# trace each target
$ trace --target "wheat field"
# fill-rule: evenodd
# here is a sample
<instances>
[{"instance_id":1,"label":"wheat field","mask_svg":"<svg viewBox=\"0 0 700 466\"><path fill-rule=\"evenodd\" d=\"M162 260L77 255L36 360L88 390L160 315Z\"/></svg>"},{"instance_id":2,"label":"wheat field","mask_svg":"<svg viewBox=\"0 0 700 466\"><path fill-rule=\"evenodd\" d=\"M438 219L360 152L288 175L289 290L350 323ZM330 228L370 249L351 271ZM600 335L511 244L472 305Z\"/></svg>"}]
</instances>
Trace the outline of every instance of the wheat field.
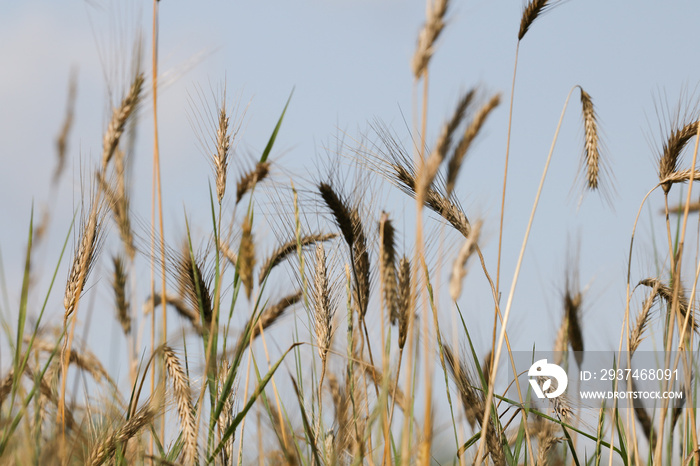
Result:
<instances>
[{"instance_id":1,"label":"wheat field","mask_svg":"<svg viewBox=\"0 0 700 466\"><path fill-rule=\"evenodd\" d=\"M302 5L317 14L338 14L326 23L299 25L285 17L288 6L236 17L260 35L224 43L240 61L225 66L221 76L207 75L218 51L192 49L192 37L221 29L235 37L215 9L197 5L189 13L168 2L88 1L84 6L96 58L86 72L70 63L56 64L46 51L41 67L64 70L62 77L50 76L52 97L35 130L23 112L13 113L13 91L0 93L6 121L2 209L8 213L0 242L0 464L200 464L395 465L700 465L696 422L697 278L700 277L697 169L700 118L693 68L674 63L644 42L608 44L620 73L602 66L604 57L586 52L586 39L612 20L577 21L584 2L528 0L494 7L451 0L379 6L375 18L358 12L370 6ZM46 125L54 132L35 139L52 143L41 161L11 161L14 141ZM667 74L640 79L646 94L630 96L618 82L638 70L624 68L625 59L638 55ZM673 393L674 397L586 399L583 390L602 378L609 393ZM23 16L7 31L28 39L44 26L50 31L49 13ZM17 81L33 72L17 51L3 56L20 70L6 75ZM368 34L353 38L351 51L335 44L334 28ZM357 87L325 74L355 67ZM632 18L649 22L654 8L646 4ZM80 95L104 86L103 103ZM504 34L507 51L483 45ZM674 53L692 55L691 36ZM627 117L644 128L631 130L616 120ZM305 120L330 134L305 133ZM682 27L662 24L674 42ZM319 47L301 50L296 34ZM249 59L261 72L237 71ZM210 18L189 30L181 27L200 18ZM398 30L406 43L385 37ZM291 27L273 34L277 21ZM381 24L391 15L400 26ZM329 114L346 111L330 125Z\"/></svg>"}]
</instances>

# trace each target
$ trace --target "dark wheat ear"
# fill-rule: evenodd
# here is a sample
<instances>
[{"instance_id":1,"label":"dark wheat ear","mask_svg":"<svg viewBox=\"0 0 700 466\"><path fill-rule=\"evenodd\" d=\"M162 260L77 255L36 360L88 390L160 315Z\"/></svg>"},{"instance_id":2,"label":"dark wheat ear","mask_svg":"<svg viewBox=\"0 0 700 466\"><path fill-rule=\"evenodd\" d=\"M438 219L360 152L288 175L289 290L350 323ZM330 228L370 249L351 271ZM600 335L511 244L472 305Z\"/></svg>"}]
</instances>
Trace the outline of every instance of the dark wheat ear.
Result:
<instances>
[{"instance_id":1,"label":"dark wheat ear","mask_svg":"<svg viewBox=\"0 0 700 466\"><path fill-rule=\"evenodd\" d=\"M236 205L240 202L247 192L251 192L254 187L268 176L270 166L269 162L258 162L254 169L242 175L237 184L236 199Z\"/></svg>"},{"instance_id":2,"label":"dark wheat ear","mask_svg":"<svg viewBox=\"0 0 700 466\"><path fill-rule=\"evenodd\" d=\"M252 223L247 216L242 227L242 233L239 250L239 273L247 295L249 300L252 295L254 280L254 269L256 257L255 254L255 244L252 229Z\"/></svg>"},{"instance_id":3,"label":"dark wheat ear","mask_svg":"<svg viewBox=\"0 0 700 466\"><path fill-rule=\"evenodd\" d=\"M379 223L380 243L380 272L383 290L385 306L392 322L396 321L399 315L398 306L398 292L395 250L394 227L386 212L383 212Z\"/></svg>"},{"instance_id":4,"label":"dark wheat ear","mask_svg":"<svg viewBox=\"0 0 700 466\"><path fill-rule=\"evenodd\" d=\"M370 265L367 238L365 234L362 220L358 209L337 193L330 184L321 182L318 186L319 191L324 202L331 212L349 248L352 266L353 282L352 296L360 318L362 321L366 314L370 290Z\"/></svg>"},{"instance_id":5,"label":"dark wheat ear","mask_svg":"<svg viewBox=\"0 0 700 466\"><path fill-rule=\"evenodd\" d=\"M112 285L115 296L115 303L117 312L117 316L124 333L128 335L131 330L130 304L127 299L126 292L126 286L127 276L123 260L121 256L113 256L114 275L113 276Z\"/></svg>"},{"instance_id":6,"label":"dark wheat ear","mask_svg":"<svg viewBox=\"0 0 700 466\"><path fill-rule=\"evenodd\" d=\"M398 305L397 303L399 335L398 343L400 350L404 348L407 336L409 316L410 316L412 300L411 297L411 264L409 259L404 255L399 262L399 268L397 273L398 289ZM396 323L393 319L391 323Z\"/></svg>"},{"instance_id":7,"label":"dark wheat ear","mask_svg":"<svg viewBox=\"0 0 700 466\"><path fill-rule=\"evenodd\" d=\"M539 15L545 11L548 7L548 0L530 0L530 1L523 12L521 19L520 28L518 34L518 41L521 41Z\"/></svg>"},{"instance_id":8,"label":"dark wheat ear","mask_svg":"<svg viewBox=\"0 0 700 466\"><path fill-rule=\"evenodd\" d=\"M188 304L191 309L198 310L203 322L204 330L210 327L212 317L213 309L209 283L209 277L203 277L203 263L191 255L189 245L185 244L182 254L178 261L176 279L181 294Z\"/></svg>"}]
</instances>

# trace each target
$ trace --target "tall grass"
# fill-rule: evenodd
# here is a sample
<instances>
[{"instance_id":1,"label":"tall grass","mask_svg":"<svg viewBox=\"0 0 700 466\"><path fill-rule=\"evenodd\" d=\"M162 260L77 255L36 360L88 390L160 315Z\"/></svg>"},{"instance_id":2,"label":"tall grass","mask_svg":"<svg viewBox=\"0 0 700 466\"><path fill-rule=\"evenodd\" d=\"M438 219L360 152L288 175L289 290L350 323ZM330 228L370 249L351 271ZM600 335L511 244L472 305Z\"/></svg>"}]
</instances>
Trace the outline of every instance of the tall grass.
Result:
<instances>
[{"instance_id":1,"label":"tall grass","mask_svg":"<svg viewBox=\"0 0 700 466\"><path fill-rule=\"evenodd\" d=\"M688 376L682 386L663 385L664 390L683 390L683 402L662 401L656 411L636 399L595 405L594 426L570 397L553 398L544 408L529 404L530 388L513 375L529 370L516 364L509 337L518 333L515 291L553 158L566 156L555 151L571 95L580 94L583 139L580 164L584 189L603 196L609 170L594 98L576 82L562 99L563 109L548 152L532 163L545 163L521 244L503 244L510 144L518 53L522 40L553 2L531 0L524 7L517 36L503 178L497 257L481 252L488 220L466 213L456 194L470 149L501 102L501 94L486 96L477 87L461 94L444 123L427 119L430 94L431 58L440 51L438 39L448 25L452 4L445 0L429 1L410 66L414 83L413 145L404 145L391 128L376 124L373 144L345 143L337 155L357 167L356 179L321 169L309 179L284 179L275 144L293 95L268 120L272 132L251 168L233 171L239 128L225 90L195 110L194 128L213 169L208 186L200 186L209 199L207 223L194 226L185 205L179 234L165 229L158 127L158 11L169 6L153 0L150 76L135 52L132 77L112 111L103 134L99 160L83 169L82 202L59 258L48 290L40 290L32 279L36 236L34 212L30 215L16 323L3 322L13 357L9 370L0 376L0 461L4 464L291 464L301 465L518 464L699 464L695 382L696 294L700 263L686 248L688 226L700 131L697 118L675 122L658 153L658 182L641 201L639 212L652 195L663 196L666 253L657 275L632 276L636 224L631 232L624 319L606 324L620 327L619 366L628 368L645 338L661 345L661 369L682 367ZM125 342L128 375L113 373L81 341L81 318L94 303L81 300L101 272L110 288L109 310L98 317L117 323ZM557 363L583 365L585 328L601 324L586 319L587 291L579 284L578 259L566 264L558 335L550 345L562 358ZM138 113L152 112L154 142L150 225L132 210L132 190L126 167L133 148L125 141L140 129ZM459 300L474 285L468 277L478 276L492 298L493 326L480 328L463 315ZM416 205L415 225L389 205L381 205L362 187L366 177L406 195ZM65 120L58 135L56 181L62 176L76 90L72 85ZM64 293L62 321L51 322L44 313L57 276ZM507 291L501 300L501 249L520 253ZM673 210L668 197L683 183L689 184L682 206ZM43 306L33 326L28 319L28 304L43 296ZM449 329L438 316L451 310L462 322ZM262 195L271 195L276 220L266 219ZM272 245L260 239L270 224L278 241ZM683 163L682 153L695 140L691 164ZM477 334L486 335L487 348L474 343ZM437 131L436 141L428 141L429 128ZM148 283L142 283L143 270L151 270ZM639 305L634 295L647 293Z\"/></svg>"}]
</instances>

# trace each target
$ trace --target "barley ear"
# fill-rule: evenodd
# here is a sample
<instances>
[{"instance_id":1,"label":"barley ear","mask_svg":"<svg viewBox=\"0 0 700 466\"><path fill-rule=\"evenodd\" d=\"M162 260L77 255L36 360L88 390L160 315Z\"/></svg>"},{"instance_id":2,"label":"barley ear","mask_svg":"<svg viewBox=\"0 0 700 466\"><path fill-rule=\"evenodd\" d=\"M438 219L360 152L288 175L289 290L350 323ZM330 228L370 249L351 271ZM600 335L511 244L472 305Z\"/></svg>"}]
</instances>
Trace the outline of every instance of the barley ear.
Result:
<instances>
[{"instance_id":1,"label":"barley ear","mask_svg":"<svg viewBox=\"0 0 700 466\"><path fill-rule=\"evenodd\" d=\"M478 221L473 224L469 235L463 244L454 262L449 287L450 295L453 301L457 301L462 292L462 282L466 274L466 263L478 246L478 241L482 222Z\"/></svg>"},{"instance_id":2,"label":"barley ear","mask_svg":"<svg viewBox=\"0 0 700 466\"><path fill-rule=\"evenodd\" d=\"M318 243L316 247L316 261L314 282L312 290L314 325L317 341L317 346L322 365L321 380L321 384L326 370L328 353L330 348L333 331L333 326L332 322L334 312L330 295L330 289L329 280L326 263L326 257L324 248L322 243Z\"/></svg>"},{"instance_id":3,"label":"barley ear","mask_svg":"<svg viewBox=\"0 0 700 466\"><path fill-rule=\"evenodd\" d=\"M174 395L178 413L181 423L182 435L184 442L182 455L184 464L194 464L197 456L197 429L195 415L192 406L189 387L188 380L174 351L169 346L162 346L162 352L166 371L172 382Z\"/></svg>"},{"instance_id":4,"label":"barley ear","mask_svg":"<svg viewBox=\"0 0 700 466\"><path fill-rule=\"evenodd\" d=\"M117 313L117 317L119 322L122 327L124 333L128 335L131 330L131 325L130 304L127 299L126 294L126 282L127 278L123 259L119 256L113 256L114 275L113 276L112 285L115 296L115 302Z\"/></svg>"},{"instance_id":5,"label":"barley ear","mask_svg":"<svg viewBox=\"0 0 700 466\"><path fill-rule=\"evenodd\" d=\"M231 143L231 137L229 127L229 117L226 112L225 103L225 95L219 111L218 124L216 132L216 152L213 156L216 179L217 196L219 204L221 204L225 193L228 161Z\"/></svg>"},{"instance_id":6,"label":"barley ear","mask_svg":"<svg viewBox=\"0 0 700 466\"><path fill-rule=\"evenodd\" d=\"M415 79L419 79L423 75L434 52L434 46L435 42L445 26L444 19L448 5L448 0L439 0L429 1L427 16L426 21L423 28L419 34L418 41L411 64Z\"/></svg>"},{"instance_id":7,"label":"barley ear","mask_svg":"<svg viewBox=\"0 0 700 466\"><path fill-rule=\"evenodd\" d=\"M395 249L394 230L393 225L387 214L383 212L379 223L380 241L380 273L384 295L384 304L392 323L397 321L398 317L398 297Z\"/></svg>"},{"instance_id":8,"label":"barley ear","mask_svg":"<svg viewBox=\"0 0 700 466\"><path fill-rule=\"evenodd\" d=\"M530 1L523 12L521 19L520 28L518 34L518 41L522 40L532 24L536 19L547 7L548 0L530 0Z\"/></svg>"},{"instance_id":9,"label":"barley ear","mask_svg":"<svg viewBox=\"0 0 700 466\"><path fill-rule=\"evenodd\" d=\"M585 139L583 164L586 168L586 187L591 190L596 190L599 186L600 163L599 140L597 120L597 116L590 95L579 86L584 124Z\"/></svg>"},{"instance_id":10,"label":"barley ear","mask_svg":"<svg viewBox=\"0 0 700 466\"><path fill-rule=\"evenodd\" d=\"M252 230L252 223L249 217L246 217L243 224L239 252L239 273L247 295L248 299L251 298L253 290L255 258L255 245Z\"/></svg>"},{"instance_id":11,"label":"barley ear","mask_svg":"<svg viewBox=\"0 0 700 466\"><path fill-rule=\"evenodd\" d=\"M138 74L134 79L126 96L122 101L119 107L114 109L107 129L104 135L103 141L102 170L104 172L118 145L121 137L125 129L127 121L137 105L139 100L144 81L144 74Z\"/></svg>"}]
</instances>

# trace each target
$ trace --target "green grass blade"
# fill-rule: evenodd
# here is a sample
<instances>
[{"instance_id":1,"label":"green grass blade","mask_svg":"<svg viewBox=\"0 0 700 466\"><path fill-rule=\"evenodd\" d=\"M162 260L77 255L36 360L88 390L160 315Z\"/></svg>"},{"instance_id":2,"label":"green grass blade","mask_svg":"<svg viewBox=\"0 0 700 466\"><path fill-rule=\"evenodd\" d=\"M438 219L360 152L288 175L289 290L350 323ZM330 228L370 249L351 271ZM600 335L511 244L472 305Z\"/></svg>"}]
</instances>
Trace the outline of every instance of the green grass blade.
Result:
<instances>
[{"instance_id":1,"label":"green grass blade","mask_svg":"<svg viewBox=\"0 0 700 466\"><path fill-rule=\"evenodd\" d=\"M233 434L248 412L256 401L258 397L283 361L289 352L302 343L294 343L285 351L279 359L272 367L258 385L257 387L242 410L238 413L222 436L217 447L207 460L207 464L211 464L219 454L226 442Z\"/></svg>"},{"instance_id":2,"label":"green grass blade","mask_svg":"<svg viewBox=\"0 0 700 466\"><path fill-rule=\"evenodd\" d=\"M260 162L262 163L266 162L273 146L282 123L284 117L291 99L294 92L293 88L283 110L268 142L261 156Z\"/></svg>"}]
</instances>

